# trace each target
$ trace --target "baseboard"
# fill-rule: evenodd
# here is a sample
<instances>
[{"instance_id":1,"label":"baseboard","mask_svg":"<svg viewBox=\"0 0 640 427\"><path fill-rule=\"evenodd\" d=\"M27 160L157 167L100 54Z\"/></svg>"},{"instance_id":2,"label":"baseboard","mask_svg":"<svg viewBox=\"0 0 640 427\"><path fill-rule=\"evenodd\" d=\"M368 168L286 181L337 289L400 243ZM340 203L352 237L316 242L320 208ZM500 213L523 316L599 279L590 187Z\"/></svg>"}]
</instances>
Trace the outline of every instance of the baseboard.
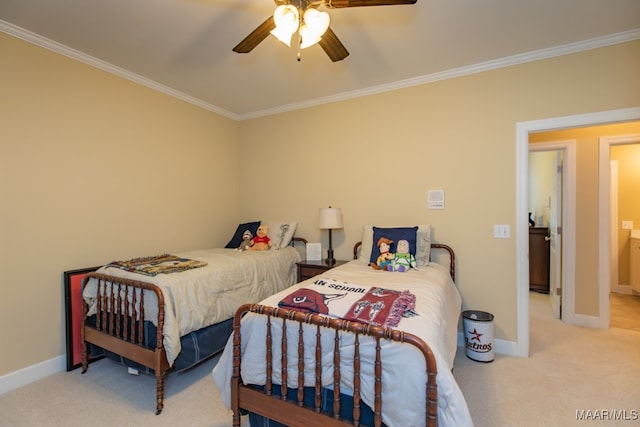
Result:
<instances>
[{"instance_id":1,"label":"baseboard","mask_svg":"<svg viewBox=\"0 0 640 427\"><path fill-rule=\"evenodd\" d=\"M601 320L599 316L595 316L579 314L575 314L571 317L571 321L565 320L566 322L577 326L593 328L598 329L603 329L603 326L601 324Z\"/></svg>"},{"instance_id":2,"label":"baseboard","mask_svg":"<svg viewBox=\"0 0 640 427\"><path fill-rule=\"evenodd\" d=\"M612 287L611 291L616 293L623 294L633 294L632 289L630 285L622 285L618 284L613 286Z\"/></svg>"},{"instance_id":3,"label":"baseboard","mask_svg":"<svg viewBox=\"0 0 640 427\"><path fill-rule=\"evenodd\" d=\"M62 355L43 362L10 373L0 377L0 395L38 380L59 372L66 370L66 355Z\"/></svg>"},{"instance_id":4,"label":"baseboard","mask_svg":"<svg viewBox=\"0 0 640 427\"><path fill-rule=\"evenodd\" d=\"M494 352L501 355L518 357L518 355L516 342L498 339L494 339ZM458 335L458 342L457 340L458 347L462 347L462 349L465 349L464 334L463 332L459 332Z\"/></svg>"}]
</instances>

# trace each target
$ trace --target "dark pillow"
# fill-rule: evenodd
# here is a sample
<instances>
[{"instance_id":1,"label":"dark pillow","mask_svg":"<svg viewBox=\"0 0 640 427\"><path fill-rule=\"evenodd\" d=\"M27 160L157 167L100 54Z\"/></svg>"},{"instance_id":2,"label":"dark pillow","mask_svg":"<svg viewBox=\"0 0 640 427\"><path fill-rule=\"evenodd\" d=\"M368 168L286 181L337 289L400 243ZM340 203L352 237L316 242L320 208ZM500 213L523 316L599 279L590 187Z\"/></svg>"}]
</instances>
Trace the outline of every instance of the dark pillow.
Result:
<instances>
[{"instance_id":1,"label":"dark pillow","mask_svg":"<svg viewBox=\"0 0 640 427\"><path fill-rule=\"evenodd\" d=\"M256 236L257 230L261 223L260 221L251 222L239 224L232 238L227 244L224 248L238 248L242 242L242 237L245 230L249 230L252 234L252 236Z\"/></svg>"},{"instance_id":2,"label":"dark pillow","mask_svg":"<svg viewBox=\"0 0 640 427\"><path fill-rule=\"evenodd\" d=\"M409 250L411 254L415 256L416 252L417 232L419 226L409 227L385 228L374 227L373 228L373 244L370 259L370 263L375 263L380 254L377 244L379 239L383 237L387 238L393 241L390 248L391 253L396 253L397 242L400 240L407 240L409 243Z\"/></svg>"}]
</instances>

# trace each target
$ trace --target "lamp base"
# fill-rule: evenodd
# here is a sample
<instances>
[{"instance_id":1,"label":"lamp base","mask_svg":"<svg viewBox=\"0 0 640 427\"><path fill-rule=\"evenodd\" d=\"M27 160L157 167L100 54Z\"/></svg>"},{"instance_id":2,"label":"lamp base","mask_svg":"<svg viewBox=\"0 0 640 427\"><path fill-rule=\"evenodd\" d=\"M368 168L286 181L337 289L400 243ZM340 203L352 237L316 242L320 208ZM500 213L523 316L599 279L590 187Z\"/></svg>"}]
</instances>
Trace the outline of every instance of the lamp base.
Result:
<instances>
[{"instance_id":1,"label":"lamp base","mask_svg":"<svg viewBox=\"0 0 640 427\"><path fill-rule=\"evenodd\" d=\"M325 264L330 265L336 264L335 263L336 261L334 257L333 250L331 249L329 249L327 253L327 257L325 260Z\"/></svg>"}]
</instances>

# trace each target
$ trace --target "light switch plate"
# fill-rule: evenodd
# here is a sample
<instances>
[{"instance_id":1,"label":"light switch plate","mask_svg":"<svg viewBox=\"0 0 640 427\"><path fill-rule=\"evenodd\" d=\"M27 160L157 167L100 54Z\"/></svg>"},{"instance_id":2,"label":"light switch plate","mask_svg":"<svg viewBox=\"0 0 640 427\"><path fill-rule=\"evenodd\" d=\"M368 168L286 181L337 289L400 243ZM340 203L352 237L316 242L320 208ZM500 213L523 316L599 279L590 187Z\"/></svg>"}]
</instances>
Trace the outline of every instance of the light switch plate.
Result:
<instances>
[{"instance_id":1,"label":"light switch plate","mask_svg":"<svg viewBox=\"0 0 640 427\"><path fill-rule=\"evenodd\" d=\"M428 209L445 209L445 194L443 189L438 189L436 190L428 190Z\"/></svg>"},{"instance_id":2,"label":"light switch plate","mask_svg":"<svg viewBox=\"0 0 640 427\"><path fill-rule=\"evenodd\" d=\"M622 221L622 229L628 230L632 230L633 228L633 221Z\"/></svg>"},{"instance_id":3,"label":"light switch plate","mask_svg":"<svg viewBox=\"0 0 640 427\"><path fill-rule=\"evenodd\" d=\"M494 238L510 238L510 226L508 225L503 225L497 224L495 225L494 226Z\"/></svg>"}]
</instances>

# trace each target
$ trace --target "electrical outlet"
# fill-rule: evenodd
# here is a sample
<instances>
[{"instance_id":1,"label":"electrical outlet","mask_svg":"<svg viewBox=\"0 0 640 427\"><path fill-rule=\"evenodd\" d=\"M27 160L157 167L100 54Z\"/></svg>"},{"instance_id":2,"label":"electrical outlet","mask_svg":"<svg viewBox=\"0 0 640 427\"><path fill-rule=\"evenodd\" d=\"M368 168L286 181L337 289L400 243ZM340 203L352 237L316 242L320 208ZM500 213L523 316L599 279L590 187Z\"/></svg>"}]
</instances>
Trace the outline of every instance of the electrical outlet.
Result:
<instances>
[{"instance_id":1,"label":"electrical outlet","mask_svg":"<svg viewBox=\"0 0 640 427\"><path fill-rule=\"evenodd\" d=\"M501 238L503 239L510 238L510 226L508 225L501 225L497 224L495 225L494 226L494 238Z\"/></svg>"},{"instance_id":2,"label":"electrical outlet","mask_svg":"<svg viewBox=\"0 0 640 427\"><path fill-rule=\"evenodd\" d=\"M622 229L629 230L633 229L633 221L622 221Z\"/></svg>"}]
</instances>

